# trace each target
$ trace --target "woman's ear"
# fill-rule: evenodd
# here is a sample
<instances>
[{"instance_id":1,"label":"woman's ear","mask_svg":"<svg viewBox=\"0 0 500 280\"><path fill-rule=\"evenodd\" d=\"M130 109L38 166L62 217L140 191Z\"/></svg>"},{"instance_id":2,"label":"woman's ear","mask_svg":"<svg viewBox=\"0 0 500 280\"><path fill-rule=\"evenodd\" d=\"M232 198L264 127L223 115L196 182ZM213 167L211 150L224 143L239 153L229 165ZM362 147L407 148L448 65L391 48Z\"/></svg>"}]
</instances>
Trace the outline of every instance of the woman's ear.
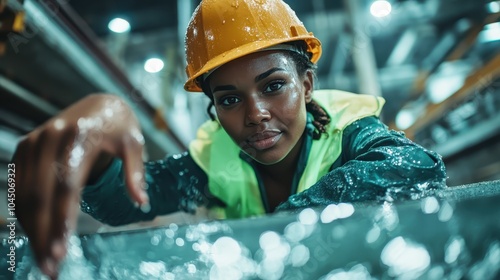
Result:
<instances>
[{"instance_id":1,"label":"woman's ear","mask_svg":"<svg viewBox=\"0 0 500 280\"><path fill-rule=\"evenodd\" d=\"M306 104L311 102L313 93L314 85L314 76L311 70L307 70L304 76L303 84L305 92L304 91L304 96Z\"/></svg>"}]
</instances>

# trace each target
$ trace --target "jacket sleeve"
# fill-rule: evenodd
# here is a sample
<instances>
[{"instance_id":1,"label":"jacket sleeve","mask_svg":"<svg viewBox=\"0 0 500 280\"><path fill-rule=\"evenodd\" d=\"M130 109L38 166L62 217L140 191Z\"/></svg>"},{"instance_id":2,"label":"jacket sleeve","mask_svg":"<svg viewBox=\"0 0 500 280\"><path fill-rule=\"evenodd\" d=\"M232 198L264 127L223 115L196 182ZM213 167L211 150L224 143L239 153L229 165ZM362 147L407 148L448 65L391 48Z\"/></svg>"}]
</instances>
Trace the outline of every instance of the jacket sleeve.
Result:
<instances>
[{"instance_id":1,"label":"jacket sleeve","mask_svg":"<svg viewBox=\"0 0 500 280\"><path fill-rule=\"evenodd\" d=\"M433 189L445 187L446 173L444 164L440 155L432 151L427 150L405 137L403 133L390 130L377 117L366 117L351 124L344 130L341 156L333 165L331 171L324 176L315 184L303 192L292 196L284 203L277 208L281 210L324 205L342 202L353 202L382 199L387 200L416 198L424 192Z\"/></svg>"},{"instance_id":2,"label":"jacket sleeve","mask_svg":"<svg viewBox=\"0 0 500 280\"><path fill-rule=\"evenodd\" d=\"M82 193L81 210L104 223L115 226L142 221L151 220L157 216L171 213L181 210L193 213L197 206L213 204L214 198L208 192L206 175L196 164L188 153L182 154L174 155L158 161L145 163L145 176L151 209L149 212L145 213L135 206L130 199L126 189L121 160L115 159L107 170L94 185L87 186Z\"/></svg>"}]
</instances>

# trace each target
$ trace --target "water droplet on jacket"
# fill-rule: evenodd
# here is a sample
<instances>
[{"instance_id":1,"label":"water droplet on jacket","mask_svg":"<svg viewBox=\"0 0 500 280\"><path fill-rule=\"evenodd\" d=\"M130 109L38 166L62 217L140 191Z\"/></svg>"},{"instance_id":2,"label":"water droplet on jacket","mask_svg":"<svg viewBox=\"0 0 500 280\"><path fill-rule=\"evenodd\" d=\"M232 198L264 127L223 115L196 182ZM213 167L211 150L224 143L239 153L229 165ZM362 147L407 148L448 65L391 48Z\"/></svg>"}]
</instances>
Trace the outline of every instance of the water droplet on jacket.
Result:
<instances>
[{"instance_id":1,"label":"water droplet on jacket","mask_svg":"<svg viewBox=\"0 0 500 280\"><path fill-rule=\"evenodd\" d=\"M179 159L183 156L180 154L175 154L171 156L173 157L171 158L175 159Z\"/></svg>"},{"instance_id":2,"label":"water droplet on jacket","mask_svg":"<svg viewBox=\"0 0 500 280\"><path fill-rule=\"evenodd\" d=\"M199 181L197 177L195 176L191 176L190 179L190 184L193 184L194 185L198 183Z\"/></svg>"}]
</instances>

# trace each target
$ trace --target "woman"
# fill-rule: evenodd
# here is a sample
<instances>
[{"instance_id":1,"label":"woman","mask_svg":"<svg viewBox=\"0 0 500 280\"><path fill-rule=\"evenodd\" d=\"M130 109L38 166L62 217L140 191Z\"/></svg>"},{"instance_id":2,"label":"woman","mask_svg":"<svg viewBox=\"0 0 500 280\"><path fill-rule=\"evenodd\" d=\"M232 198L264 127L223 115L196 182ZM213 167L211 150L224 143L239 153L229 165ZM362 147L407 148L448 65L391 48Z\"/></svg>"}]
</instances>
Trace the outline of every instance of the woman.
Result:
<instances>
[{"instance_id":1,"label":"woman","mask_svg":"<svg viewBox=\"0 0 500 280\"><path fill-rule=\"evenodd\" d=\"M55 275L57 263L64 257L67 232L73 227L77 214L75 207L82 197L82 209L105 223L116 225L151 219L180 209L191 212L200 206L207 206L216 218L238 218L270 213L278 209L288 209L349 201L407 198L426 189L443 185L445 178L445 169L440 156L413 143L400 133L390 131L378 119L384 99L336 91L314 91L314 67L321 54L321 42L308 32L290 8L280 0L253 1L204 0L195 12L186 33L187 79L185 87L187 91L203 91L211 100L216 113L211 120L203 125L186 153L143 165L141 159L143 140L138 124L129 107L117 97L110 95L92 95L80 101L32 132L20 143L15 156L19 179L17 193L18 205L16 213L30 239L38 262L46 274ZM60 166L49 173L46 166ZM98 143L92 143L91 139L99 139Z\"/></svg>"}]
</instances>

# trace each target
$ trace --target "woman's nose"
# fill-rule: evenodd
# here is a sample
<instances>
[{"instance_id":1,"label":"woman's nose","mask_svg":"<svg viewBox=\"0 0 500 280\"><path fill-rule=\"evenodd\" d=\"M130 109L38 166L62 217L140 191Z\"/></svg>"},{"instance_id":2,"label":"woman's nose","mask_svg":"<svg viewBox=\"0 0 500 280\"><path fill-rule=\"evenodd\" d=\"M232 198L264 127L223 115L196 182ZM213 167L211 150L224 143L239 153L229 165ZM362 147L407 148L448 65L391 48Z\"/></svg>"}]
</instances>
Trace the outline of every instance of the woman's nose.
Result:
<instances>
[{"instance_id":1,"label":"woman's nose","mask_svg":"<svg viewBox=\"0 0 500 280\"><path fill-rule=\"evenodd\" d=\"M261 100L255 99L249 99L248 101L247 99L246 118L246 125L257 125L270 119L271 119L271 115L269 110L268 107L269 105L265 102Z\"/></svg>"}]
</instances>

